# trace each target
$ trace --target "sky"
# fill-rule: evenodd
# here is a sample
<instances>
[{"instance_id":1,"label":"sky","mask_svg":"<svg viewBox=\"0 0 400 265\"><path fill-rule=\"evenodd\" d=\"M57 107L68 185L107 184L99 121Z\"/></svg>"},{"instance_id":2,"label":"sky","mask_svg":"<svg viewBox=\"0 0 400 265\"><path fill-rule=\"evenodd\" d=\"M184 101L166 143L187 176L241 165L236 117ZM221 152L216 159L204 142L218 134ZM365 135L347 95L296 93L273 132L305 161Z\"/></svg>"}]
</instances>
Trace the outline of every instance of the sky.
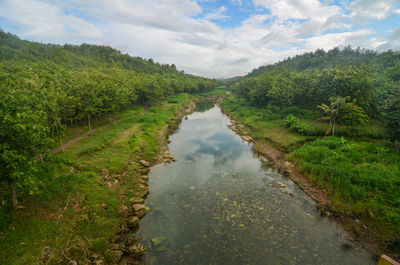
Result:
<instances>
[{"instance_id":1,"label":"sky","mask_svg":"<svg viewBox=\"0 0 400 265\"><path fill-rule=\"evenodd\" d=\"M335 47L353 46L381 51L391 49L400 51L400 0L220 0L62 0L0 0L0 29L15 34L21 38L38 42L63 44L68 43L78 45L84 43L110 46L128 54L154 60L161 63L175 64L177 68L188 73L213 78L226 78L245 74L260 66L277 62L291 56L319 49L329 50Z\"/></svg>"}]
</instances>

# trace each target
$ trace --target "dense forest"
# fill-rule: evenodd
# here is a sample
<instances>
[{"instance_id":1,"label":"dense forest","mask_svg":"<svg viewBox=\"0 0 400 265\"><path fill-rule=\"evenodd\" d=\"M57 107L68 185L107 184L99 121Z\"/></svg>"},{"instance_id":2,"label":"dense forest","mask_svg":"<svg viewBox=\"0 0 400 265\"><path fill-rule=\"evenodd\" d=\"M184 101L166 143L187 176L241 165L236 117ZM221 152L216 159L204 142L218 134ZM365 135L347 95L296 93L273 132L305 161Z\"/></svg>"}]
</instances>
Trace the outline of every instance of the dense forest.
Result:
<instances>
[{"instance_id":1,"label":"dense forest","mask_svg":"<svg viewBox=\"0 0 400 265\"><path fill-rule=\"evenodd\" d=\"M378 120L386 125L388 138L394 143L400 139L400 52L388 51L381 53L369 50L353 49L347 46L343 49L335 48L327 52L320 50L293 57L272 65L263 66L253 71L232 86L236 95L259 107L265 107L269 105L281 107L295 106L301 108L312 110L320 109L331 122L330 130L334 135L334 128L337 123L353 126L364 124L371 119Z\"/></svg>"},{"instance_id":2,"label":"dense forest","mask_svg":"<svg viewBox=\"0 0 400 265\"><path fill-rule=\"evenodd\" d=\"M35 172L36 165L48 155L51 148L60 143L65 128L70 125L84 122L90 127L93 120L111 115L134 105L147 105L155 101L181 92L192 93L209 91L215 87L215 81L186 74L176 69L175 65L158 64L153 61L127 55L109 47L84 44L79 46L44 44L21 40L17 36L0 31L0 162L1 166L0 177L2 184L10 188L14 207L18 207L17 193L35 194L39 186L40 178Z\"/></svg>"}]
</instances>

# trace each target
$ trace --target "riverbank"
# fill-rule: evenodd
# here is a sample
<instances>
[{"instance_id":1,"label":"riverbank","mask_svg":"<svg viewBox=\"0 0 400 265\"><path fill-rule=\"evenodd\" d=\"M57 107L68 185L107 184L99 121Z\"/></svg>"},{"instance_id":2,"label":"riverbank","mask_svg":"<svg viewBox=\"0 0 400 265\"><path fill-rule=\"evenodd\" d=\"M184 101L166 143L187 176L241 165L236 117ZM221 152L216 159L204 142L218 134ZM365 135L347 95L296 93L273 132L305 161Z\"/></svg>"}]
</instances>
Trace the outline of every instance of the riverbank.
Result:
<instances>
[{"instance_id":1,"label":"riverbank","mask_svg":"<svg viewBox=\"0 0 400 265\"><path fill-rule=\"evenodd\" d=\"M371 207L370 201L360 199L351 201L345 196L339 197L342 191L340 186L333 183L330 175L324 176L324 172L320 171L318 176L310 167L315 162L304 156L306 151L301 148L306 148L314 143L319 137L306 136L291 132L284 127L282 115L277 112L266 114L265 110L247 106L229 98L219 103L223 110L232 120L232 129L238 133L244 140L252 142L255 150L267 158L271 166L294 180L298 185L302 189L315 200L322 215L326 215L340 223L350 232L349 240L362 245L376 258L382 253L386 253L398 259L400 255L398 245L400 235L397 227L387 216L371 216L364 207L368 207L372 214L377 214L376 210ZM335 154L331 153L327 160L335 161ZM352 141L344 140L347 146L357 143ZM394 169L397 164L388 168L397 174ZM365 147L361 141L357 147ZM378 162L387 163L388 158ZM372 151L371 146L363 148ZM385 201L379 205L386 207ZM362 162L356 162L359 168ZM359 153L365 157L364 151ZM396 214L396 208L391 212ZM338 137L336 141L342 141ZM320 170L324 169L320 164ZM358 184L361 190L362 184ZM358 186L354 184L349 187ZM384 153L383 155L390 156Z\"/></svg>"},{"instance_id":2,"label":"riverbank","mask_svg":"<svg viewBox=\"0 0 400 265\"><path fill-rule=\"evenodd\" d=\"M73 140L79 137L75 142L65 145L64 151L52 156L42 164L39 170L42 177L42 189L31 197L20 198L22 207L15 213L2 207L0 213L1 236L0 249L0 264L77 264L133 264L145 251L133 235L137 228L139 219L148 210L143 201L149 191L147 183L149 167L160 162L168 162L173 160L166 147L168 135L177 128L184 115L191 113L195 107L194 100L204 97L215 96L215 92L202 95L193 96L183 94L163 100L147 108L136 107L112 117L112 122L98 122L99 126L95 126L90 134L85 133L86 128L75 127L71 133L74 137L66 136ZM79 131L84 131L82 137L75 135Z\"/></svg>"}]
</instances>

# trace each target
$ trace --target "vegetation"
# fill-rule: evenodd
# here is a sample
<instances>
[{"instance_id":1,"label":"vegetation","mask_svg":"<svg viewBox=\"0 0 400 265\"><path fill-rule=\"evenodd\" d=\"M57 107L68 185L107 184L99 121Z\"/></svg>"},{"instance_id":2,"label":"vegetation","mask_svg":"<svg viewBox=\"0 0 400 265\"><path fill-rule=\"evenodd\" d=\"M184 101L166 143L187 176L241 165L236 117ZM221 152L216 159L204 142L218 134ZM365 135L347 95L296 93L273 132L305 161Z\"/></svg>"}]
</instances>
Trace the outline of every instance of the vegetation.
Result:
<instances>
[{"instance_id":1,"label":"vegetation","mask_svg":"<svg viewBox=\"0 0 400 265\"><path fill-rule=\"evenodd\" d=\"M99 125L95 121L91 136L82 138L77 144L69 146L65 151L50 157L37 165L36 170L40 180L40 189L36 195L25 195L20 197L25 209L14 212L10 204L3 205L0 209L0 226L2 239L0 243L0 264L19 264L23 259L25 264L35 264L41 261L50 264L66 261L64 255L83 262L90 257L90 252L104 255L109 243L109 239L117 233L124 220L119 216L119 206L121 202L129 206L129 198L136 195L140 190L137 184L140 173L139 159L145 159L152 162L165 141L165 134L160 133L177 115L180 110L184 110L191 97L187 94L180 94L161 101L146 110L140 106L133 107L113 116L113 122ZM2 189L0 195L3 200L8 197L8 191ZM67 134L73 133L77 128L67 129ZM76 126L80 129L86 129L81 126Z\"/></svg>"},{"instance_id":2,"label":"vegetation","mask_svg":"<svg viewBox=\"0 0 400 265\"><path fill-rule=\"evenodd\" d=\"M94 120L109 116L136 105L147 105L169 96L184 92L191 93L206 92L214 88L215 81L185 74L176 70L175 65L161 65L152 61L130 56L108 47L88 45L75 46L71 45L47 45L20 40L15 36L0 31L0 110L0 162L1 166L0 181L9 186L14 208L18 207L17 197L21 194L32 194L39 192L41 179L35 172L38 162L48 158L49 148L61 142L66 128L72 124L85 122L91 132L91 126Z\"/></svg>"},{"instance_id":3,"label":"vegetation","mask_svg":"<svg viewBox=\"0 0 400 265\"><path fill-rule=\"evenodd\" d=\"M346 48L342 50L336 48L327 52L322 50L297 56L272 65L260 67L241 79L232 79L227 82L234 92L234 96L221 102L223 109L247 127L255 139L268 142L289 154L287 158L293 161L304 175L317 185L329 191L332 196L332 207L335 212L360 218L378 232L377 236L391 249L398 252L400 244L400 216L398 199L400 190L400 157L399 152L400 108L399 77L400 53L391 51L379 53L367 50ZM320 138L326 135L333 135L330 137Z\"/></svg>"}]
</instances>

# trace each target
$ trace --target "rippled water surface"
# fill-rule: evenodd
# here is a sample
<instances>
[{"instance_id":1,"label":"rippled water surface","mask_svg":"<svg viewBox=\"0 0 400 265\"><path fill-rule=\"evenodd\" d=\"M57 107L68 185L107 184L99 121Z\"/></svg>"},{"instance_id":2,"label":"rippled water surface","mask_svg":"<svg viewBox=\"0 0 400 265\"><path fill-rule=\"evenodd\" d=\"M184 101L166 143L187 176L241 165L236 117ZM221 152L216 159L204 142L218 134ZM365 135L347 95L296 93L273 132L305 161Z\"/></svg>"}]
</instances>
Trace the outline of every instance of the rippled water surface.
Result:
<instances>
[{"instance_id":1,"label":"rippled water surface","mask_svg":"<svg viewBox=\"0 0 400 265\"><path fill-rule=\"evenodd\" d=\"M150 194L145 202L152 210L142 219L137 235L149 250L145 260L145 264L241 264L373 264L368 256L361 253L354 247L349 250L343 247L347 237L345 232L333 222L326 218L320 217L315 208L315 203L289 179L269 169L251 149L251 145L245 142L227 127L230 123L217 106L208 110L191 114L187 120L183 120L178 131L170 137L169 149L177 160L174 164L156 166L151 169L150 178Z\"/></svg>"}]
</instances>

